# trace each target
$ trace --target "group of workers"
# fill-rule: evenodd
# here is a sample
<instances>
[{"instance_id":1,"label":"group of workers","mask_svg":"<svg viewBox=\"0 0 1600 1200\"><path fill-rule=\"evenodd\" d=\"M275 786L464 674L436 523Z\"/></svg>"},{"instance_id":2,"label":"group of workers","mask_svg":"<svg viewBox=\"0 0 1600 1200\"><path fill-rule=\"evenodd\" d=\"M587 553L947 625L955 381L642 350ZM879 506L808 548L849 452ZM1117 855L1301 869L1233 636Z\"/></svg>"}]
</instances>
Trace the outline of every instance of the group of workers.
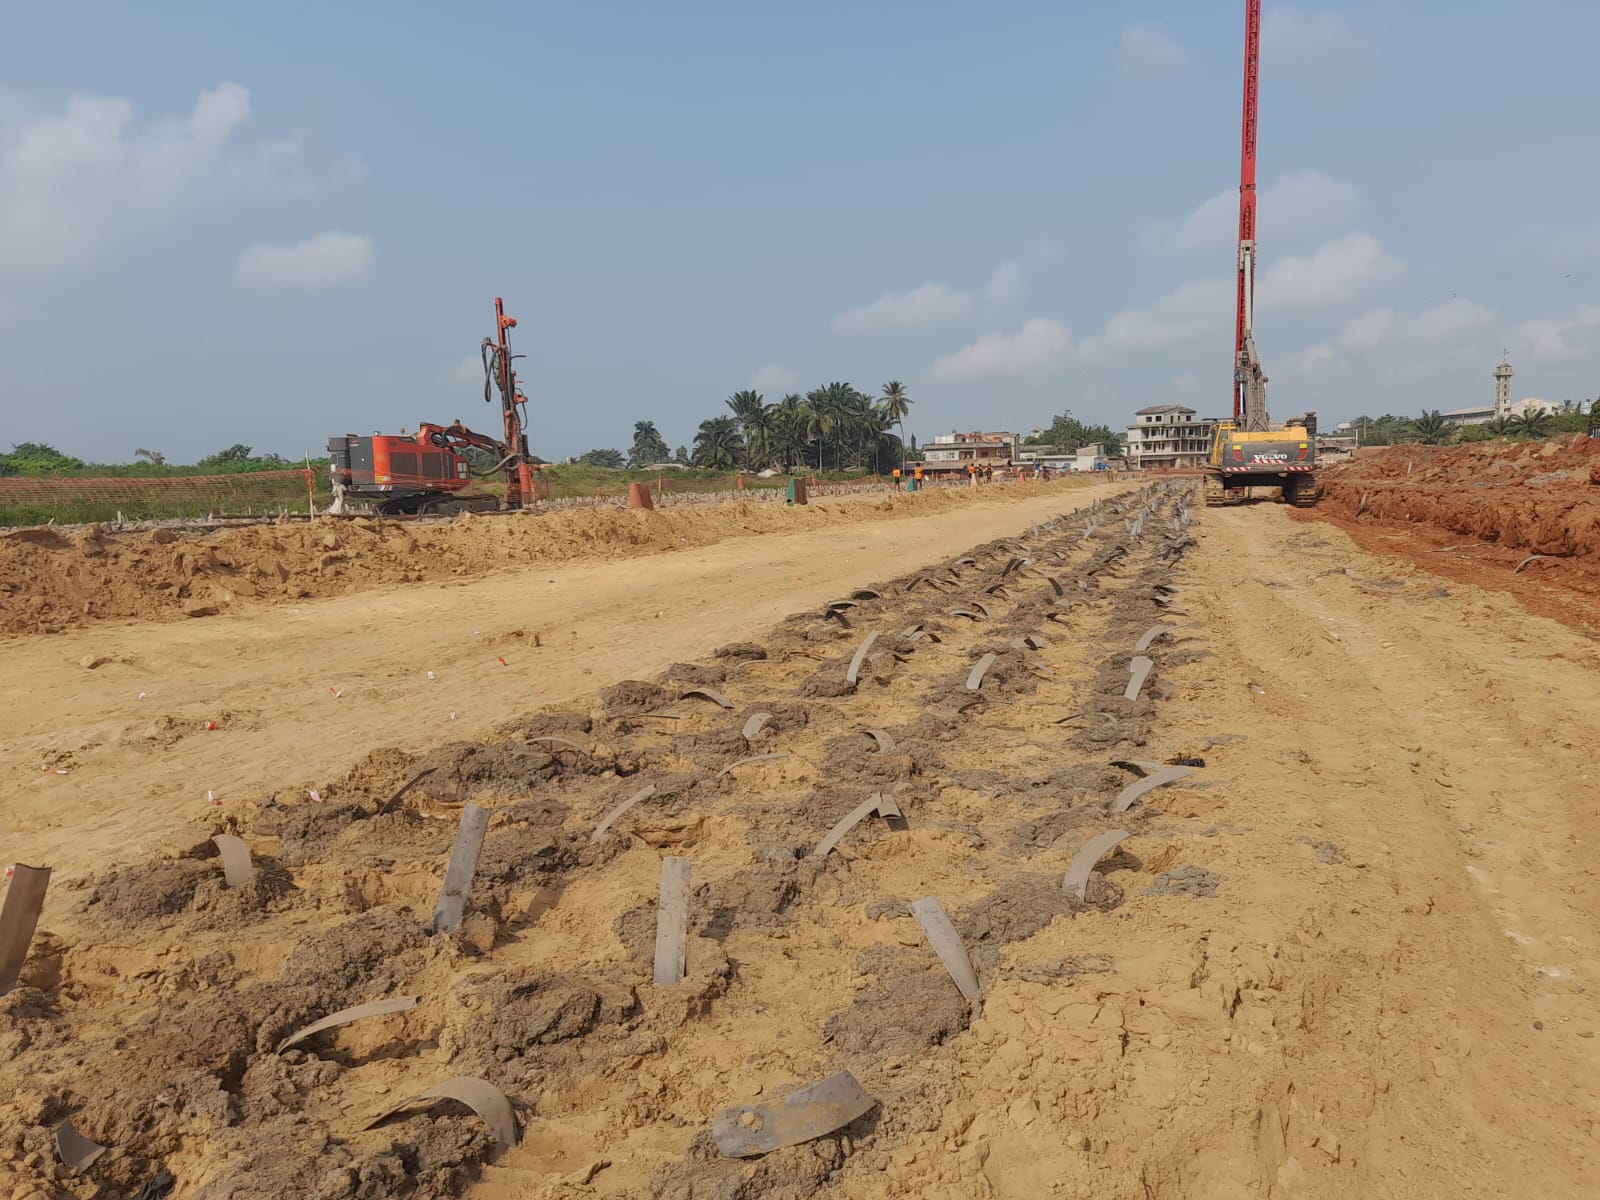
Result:
<instances>
[{"instance_id":1,"label":"group of workers","mask_svg":"<svg viewBox=\"0 0 1600 1200\"><path fill-rule=\"evenodd\" d=\"M964 467L970 482L992 482L994 471L992 464L978 464L974 462L967 462ZM919 464L912 468L910 475L910 490L918 490L922 486L924 478L923 466ZM900 487L905 478L905 474L901 468L895 468L892 473L896 488Z\"/></svg>"}]
</instances>

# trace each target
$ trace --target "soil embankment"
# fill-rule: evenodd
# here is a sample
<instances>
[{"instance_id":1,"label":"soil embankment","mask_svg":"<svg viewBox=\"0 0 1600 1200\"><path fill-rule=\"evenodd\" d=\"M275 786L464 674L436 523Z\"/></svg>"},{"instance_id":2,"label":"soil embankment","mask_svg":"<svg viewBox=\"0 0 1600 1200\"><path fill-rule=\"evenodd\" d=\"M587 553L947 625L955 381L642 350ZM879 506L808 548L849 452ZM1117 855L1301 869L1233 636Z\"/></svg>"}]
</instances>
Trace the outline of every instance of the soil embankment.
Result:
<instances>
[{"instance_id":1,"label":"soil embankment","mask_svg":"<svg viewBox=\"0 0 1600 1200\"><path fill-rule=\"evenodd\" d=\"M798 508L767 502L674 505L654 512L605 507L546 513L482 515L427 522L333 518L223 529L198 523L125 533L95 525L65 531L43 526L0 533L0 636L49 633L104 619L181 619L403 584L477 577L522 567L630 557L701 547L745 535L794 533L942 513L969 507L1063 494L1080 485L1058 480L820 500Z\"/></svg>"},{"instance_id":2,"label":"soil embankment","mask_svg":"<svg viewBox=\"0 0 1600 1200\"><path fill-rule=\"evenodd\" d=\"M1541 442L1444 447L1398 446L1328 471L1324 477L1325 496L1315 509L1295 512L1295 520L1332 523L1369 550L1395 555L1448 578L1514 594L1529 610L1590 631L1600 631L1600 442L1580 434Z\"/></svg>"}]
</instances>

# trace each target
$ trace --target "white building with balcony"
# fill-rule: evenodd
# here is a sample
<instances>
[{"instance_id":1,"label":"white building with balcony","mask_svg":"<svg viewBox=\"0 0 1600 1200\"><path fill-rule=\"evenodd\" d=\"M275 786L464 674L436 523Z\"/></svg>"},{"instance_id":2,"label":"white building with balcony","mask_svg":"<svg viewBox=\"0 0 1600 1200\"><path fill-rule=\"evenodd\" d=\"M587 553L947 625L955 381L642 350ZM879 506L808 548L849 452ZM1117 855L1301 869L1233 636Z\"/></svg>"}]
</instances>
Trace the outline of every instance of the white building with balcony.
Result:
<instances>
[{"instance_id":1,"label":"white building with balcony","mask_svg":"<svg viewBox=\"0 0 1600 1200\"><path fill-rule=\"evenodd\" d=\"M1128 427L1124 453L1131 469L1191 469L1205 466L1209 461L1217 422L1215 418L1198 419L1194 409L1179 404L1162 404L1137 410L1135 423Z\"/></svg>"}]
</instances>

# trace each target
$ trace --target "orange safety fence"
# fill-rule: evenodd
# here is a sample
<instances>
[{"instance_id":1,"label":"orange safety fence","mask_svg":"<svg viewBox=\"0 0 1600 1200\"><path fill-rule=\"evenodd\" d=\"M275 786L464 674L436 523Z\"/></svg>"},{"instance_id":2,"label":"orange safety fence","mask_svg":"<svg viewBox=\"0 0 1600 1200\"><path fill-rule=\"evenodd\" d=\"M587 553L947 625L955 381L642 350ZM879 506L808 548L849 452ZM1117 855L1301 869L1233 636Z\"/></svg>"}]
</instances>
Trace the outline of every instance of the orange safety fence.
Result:
<instances>
[{"instance_id":1,"label":"orange safety fence","mask_svg":"<svg viewBox=\"0 0 1600 1200\"><path fill-rule=\"evenodd\" d=\"M199 504L211 501L220 505L233 503L296 502L315 491L316 481L312 470L300 468L210 475L105 477L95 478L40 476L0 477L0 506L52 507L87 502L134 504L167 501Z\"/></svg>"}]
</instances>

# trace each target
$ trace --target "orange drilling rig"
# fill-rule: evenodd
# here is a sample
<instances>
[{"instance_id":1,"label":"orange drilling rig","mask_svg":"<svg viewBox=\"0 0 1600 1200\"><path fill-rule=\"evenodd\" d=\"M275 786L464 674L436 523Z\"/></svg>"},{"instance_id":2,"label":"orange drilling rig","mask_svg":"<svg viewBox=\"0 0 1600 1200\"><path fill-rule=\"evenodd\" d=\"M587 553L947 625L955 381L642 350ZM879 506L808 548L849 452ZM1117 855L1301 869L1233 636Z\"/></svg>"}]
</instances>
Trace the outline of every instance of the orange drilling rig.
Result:
<instances>
[{"instance_id":1,"label":"orange drilling rig","mask_svg":"<svg viewBox=\"0 0 1600 1200\"><path fill-rule=\"evenodd\" d=\"M342 512L347 497L376 501L380 514L441 514L498 510L502 504L496 496L460 494L472 482L473 470L463 450L476 450L494 459L493 465L480 469L479 475L504 470L507 478L505 508L522 509L535 503L532 463L525 431L526 397L519 385L513 363L508 334L518 323L504 312L502 298L495 298L496 338L483 338L484 400L491 403L497 390L501 402L504 440L474 432L459 421L446 425L422 422L414 435L346 435L328 440L334 501L331 511Z\"/></svg>"}]
</instances>

